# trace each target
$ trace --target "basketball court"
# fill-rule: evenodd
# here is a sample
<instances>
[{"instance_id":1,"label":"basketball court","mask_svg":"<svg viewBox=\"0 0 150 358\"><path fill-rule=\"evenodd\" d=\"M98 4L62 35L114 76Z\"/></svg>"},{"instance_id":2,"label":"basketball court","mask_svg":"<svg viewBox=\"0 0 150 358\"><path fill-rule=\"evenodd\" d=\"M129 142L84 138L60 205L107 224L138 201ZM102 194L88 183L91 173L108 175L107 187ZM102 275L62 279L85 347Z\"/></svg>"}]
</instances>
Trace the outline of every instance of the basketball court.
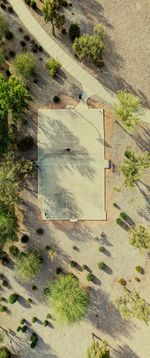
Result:
<instances>
[{"instance_id":1,"label":"basketball court","mask_svg":"<svg viewBox=\"0 0 150 358\"><path fill-rule=\"evenodd\" d=\"M80 106L75 109L42 109L38 111L38 193L41 205L42 216L44 220L106 220L105 201L105 189L104 170L108 163L104 159L104 139L103 116L103 111L96 109L90 109Z\"/></svg>"}]
</instances>

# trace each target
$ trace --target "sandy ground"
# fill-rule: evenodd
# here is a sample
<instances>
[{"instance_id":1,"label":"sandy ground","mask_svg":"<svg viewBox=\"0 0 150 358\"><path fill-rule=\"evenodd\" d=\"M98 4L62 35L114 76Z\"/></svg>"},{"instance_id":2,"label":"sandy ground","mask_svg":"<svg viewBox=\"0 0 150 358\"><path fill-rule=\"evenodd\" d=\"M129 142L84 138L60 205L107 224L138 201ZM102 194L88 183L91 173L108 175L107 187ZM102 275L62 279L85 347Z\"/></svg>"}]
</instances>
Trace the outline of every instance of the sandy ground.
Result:
<instances>
[{"instance_id":1,"label":"sandy ground","mask_svg":"<svg viewBox=\"0 0 150 358\"><path fill-rule=\"evenodd\" d=\"M18 242L17 246L21 249L36 248L43 258L41 273L31 282L24 284L17 279L13 269L14 265L13 258L8 267L1 266L0 271L4 272L9 284L7 288L2 288L2 296L8 297L10 293L16 291L19 295L19 301L13 305L8 305L9 313L0 313L1 325L13 331L13 338L16 342L14 345L19 357L28 358L82 358L91 340L91 333L93 332L102 338L106 338L111 348L111 358L150 358L150 327L136 321L123 321L114 305L115 297L121 293L121 287L117 282L122 276L126 279L129 288L136 288L142 297L149 301L150 293L150 288L149 284L150 272L149 258L147 254L141 255L129 245L127 231L116 225L115 220L121 210L127 213L134 222L148 226L150 206L149 197L149 171L147 171L135 191L130 192L126 190L120 193L114 191L114 187L119 186L122 181L119 172L119 165L122 161L124 150L127 145L131 145L139 152L149 148L149 126L145 124L139 125L132 136L128 136L113 119L109 109L105 110L105 155L113 161L113 170L107 174L107 198L108 222L85 222L79 223L75 226L65 222L41 222L40 206L37 197L37 178L34 178L22 194L24 202L20 210L20 223L22 231L29 234L30 238L28 244L22 244ZM51 307L47 304L43 291L49 279L56 278L56 268L61 267L66 271L71 272L70 260L76 260L82 268L83 263L90 268L95 276L95 283L90 284L90 304L87 316L80 324L69 327L59 326L52 314ZM64 93L63 100L63 106L70 101L76 104L76 94L77 82L72 86L72 78L69 86L51 80L45 73L45 67L41 66L38 85L32 85L32 91L34 102L28 121L28 125L24 126L22 130L30 132L36 137L37 123L35 113L36 108L47 106L51 107L52 94ZM36 349L32 351L29 347L29 335L32 330L38 333L39 339ZM16 333L16 329L19 324L21 318L26 318L28 329L27 334ZM57 258L51 262L45 249L46 244L57 249ZM79 277L82 284L87 288L86 272L81 269L72 271ZM97 265L100 260L105 261L107 268L105 272L99 272ZM51 313L53 318L49 320L49 326L44 328L42 323L46 317L47 313ZM135 265L142 265L145 271L144 275L136 274ZM89 100L89 106L100 107L98 100ZM39 237L36 232L38 227L43 227L45 233ZM19 25L19 21L11 16L13 29ZM98 249L102 243L105 247L105 253L100 253ZM25 154L29 159L37 153L32 151ZM31 321L33 316L37 316L38 322L33 325ZM26 301L27 297L32 297L33 302L30 306ZM121 209L116 209L112 206L115 201ZM37 285L37 291L32 290L33 283ZM16 34L14 45L19 41ZM135 280L136 276L140 277L140 283ZM78 252L73 249L74 245L78 247ZM75 100L69 99L69 92ZM47 77L43 85L43 76ZM100 238L102 231L105 235ZM139 81L143 81L140 76Z\"/></svg>"}]
</instances>

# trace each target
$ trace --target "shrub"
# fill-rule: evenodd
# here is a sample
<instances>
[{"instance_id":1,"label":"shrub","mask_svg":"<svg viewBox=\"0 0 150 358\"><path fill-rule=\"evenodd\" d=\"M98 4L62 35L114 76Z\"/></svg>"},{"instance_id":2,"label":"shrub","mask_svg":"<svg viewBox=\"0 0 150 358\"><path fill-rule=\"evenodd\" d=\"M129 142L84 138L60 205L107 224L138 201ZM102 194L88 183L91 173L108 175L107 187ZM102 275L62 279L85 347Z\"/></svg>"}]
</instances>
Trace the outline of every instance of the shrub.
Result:
<instances>
[{"instance_id":1,"label":"shrub","mask_svg":"<svg viewBox=\"0 0 150 358\"><path fill-rule=\"evenodd\" d=\"M63 273L63 271L59 266L56 270L56 274L59 275Z\"/></svg>"},{"instance_id":2,"label":"shrub","mask_svg":"<svg viewBox=\"0 0 150 358\"><path fill-rule=\"evenodd\" d=\"M106 266L106 264L105 263L101 261L101 262L98 263L98 268L101 270L105 270Z\"/></svg>"},{"instance_id":3,"label":"shrub","mask_svg":"<svg viewBox=\"0 0 150 358\"><path fill-rule=\"evenodd\" d=\"M8 6L8 10L11 14L12 13L14 12L12 6Z\"/></svg>"},{"instance_id":4,"label":"shrub","mask_svg":"<svg viewBox=\"0 0 150 358\"><path fill-rule=\"evenodd\" d=\"M25 0L25 2L29 7L31 4L31 0Z\"/></svg>"},{"instance_id":5,"label":"shrub","mask_svg":"<svg viewBox=\"0 0 150 358\"><path fill-rule=\"evenodd\" d=\"M123 212L121 212L120 215L121 219L126 220L127 218L127 214Z\"/></svg>"},{"instance_id":6,"label":"shrub","mask_svg":"<svg viewBox=\"0 0 150 358\"><path fill-rule=\"evenodd\" d=\"M6 8L6 5L3 3L0 4L0 5L3 10L7 9Z\"/></svg>"},{"instance_id":7,"label":"shrub","mask_svg":"<svg viewBox=\"0 0 150 358\"><path fill-rule=\"evenodd\" d=\"M12 356L9 350L5 347L0 347L0 358L11 358Z\"/></svg>"},{"instance_id":8,"label":"shrub","mask_svg":"<svg viewBox=\"0 0 150 358\"><path fill-rule=\"evenodd\" d=\"M33 8L35 10L37 7L36 1L32 0L31 3L32 10Z\"/></svg>"},{"instance_id":9,"label":"shrub","mask_svg":"<svg viewBox=\"0 0 150 358\"><path fill-rule=\"evenodd\" d=\"M137 272L138 272L142 274L144 274L144 270L143 267L139 266L135 266L137 267L135 268Z\"/></svg>"},{"instance_id":10,"label":"shrub","mask_svg":"<svg viewBox=\"0 0 150 358\"><path fill-rule=\"evenodd\" d=\"M18 326L16 330L18 333L21 329L21 326Z\"/></svg>"},{"instance_id":11,"label":"shrub","mask_svg":"<svg viewBox=\"0 0 150 358\"><path fill-rule=\"evenodd\" d=\"M37 341L33 341L30 346L33 350L34 349L37 343Z\"/></svg>"},{"instance_id":12,"label":"shrub","mask_svg":"<svg viewBox=\"0 0 150 358\"><path fill-rule=\"evenodd\" d=\"M25 321L24 317L22 320L21 318L20 325L24 325Z\"/></svg>"},{"instance_id":13,"label":"shrub","mask_svg":"<svg viewBox=\"0 0 150 358\"><path fill-rule=\"evenodd\" d=\"M19 253L19 251L18 247L17 247L14 245L13 245L9 247L9 252L12 256L17 257Z\"/></svg>"},{"instance_id":14,"label":"shrub","mask_svg":"<svg viewBox=\"0 0 150 358\"><path fill-rule=\"evenodd\" d=\"M61 31L62 34L66 34L66 28L62 28Z\"/></svg>"},{"instance_id":15,"label":"shrub","mask_svg":"<svg viewBox=\"0 0 150 358\"><path fill-rule=\"evenodd\" d=\"M15 57L16 53L12 50L9 51L9 56L13 58Z\"/></svg>"},{"instance_id":16,"label":"shrub","mask_svg":"<svg viewBox=\"0 0 150 358\"><path fill-rule=\"evenodd\" d=\"M43 49L41 45L39 45L38 48L40 52L43 52Z\"/></svg>"},{"instance_id":17,"label":"shrub","mask_svg":"<svg viewBox=\"0 0 150 358\"><path fill-rule=\"evenodd\" d=\"M7 30L5 34L6 39L8 40L12 40L13 36L13 33L9 30Z\"/></svg>"},{"instance_id":18,"label":"shrub","mask_svg":"<svg viewBox=\"0 0 150 358\"><path fill-rule=\"evenodd\" d=\"M46 317L47 319L51 319L52 318L51 314L48 313Z\"/></svg>"},{"instance_id":19,"label":"shrub","mask_svg":"<svg viewBox=\"0 0 150 358\"><path fill-rule=\"evenodd\" d=\"M46 320L43 322L43 326L46 327L48 324L49 323L48 320Z\"/></svg>"},{"instance_id":20,"label":"shrub","mask_svg":"<svg viewBox=\"0 0 150 358\"><path fill-rule=\"evenodd\" d=\"M70 25L69 30L69 35L72 41L74 41L76 37L79 37L80 35L80 28L78 24L74 23Z\"/></svg>"},{"instance_id":21,"label":"shrub","mask_svg":"<svg viewBox=\"0 0 150 358\"><path fill-rule=\"evenodd\" d=\"M119 216L116 220L116 222L118 225L122 225L123 222L121 218Z\"/></svg>"},{"instance_id":22,"label":"shrub","mask_svg":"<svg viewBox=\"0 0 150 358\"><path fill-rule=\"evenodd\" d=\"M27 243L29 240L29 236L27 234L23 234L25 235L22 235L21 240L22 243Z\"/></svg>"},{"instance_id":23,"label":"shrub","mask_svg":"<svg viewBox=\"0 0 150 358\"><path fill-rule=\"evenodd\" d=\"M105 247L104 246L100 246L99 249L100 252L104 253L105 249Z\"/></svg>"},{"instance_id":24,"label":"shrub","mask_svg":"<svg viewBox=\"0 0 150 358\"><path fill-rule=\"evenodd\" d=\"M25 324L21 329L24 334L27 330L27 326Z\"/></svg>"},{"instance_id":25,"label":"shrub","mask_svg":"<svg viewBox=\"0 0 150 358\"><path fill-rule=\"evenodd\" d=\"M8 70L5 71L7 77L9 78L11 75L10 71Z\"/></svg>"},{"instance_id":26,"label":"shrub","mask_svg":"<svg viewBox=\"0 0 150 358\"><path fill-rule=\"evenodd\" d=\"M87 280L93 282L94 280L94 275L92 273L88 273L87 276Z\"/></svg>"},{"instance_id":27,"label":"shrub","mask_svg":"<svg viewBox=\"0 0 150 358\"><path fill-rule=\"evenodd\" d=\"M72 268L77 268L77 262L73 261L72 260L70 264Z\"/></svg>"},{"instance_id":28,"label":"shrub","mask_svg":"<svg viewBox=\"0 0 150 358\"><path fill-rule=\"evenodd\" d=\"M57 75L58 71L61 67L61 64L57 59L53 58L51 59L49 59L48 63L47 61L47 66L50 72L50 74L53 78Z\"/></svg>"},{"instance_id":29,"label":"shrub","mask_svg":"<svg viewBox=\"0 0 150 358\"><path fill-rule=\"evenodd\" d=\"M42 235L44 233L44 229L40 227L37 229L37 234L40 235Z\"/></svg>"},{"instance_id":30,"label":"shrub","mask_svg":"<svg viewBox=\"0 0 150 358\"><path fill-rule=\"evenodd\" d=\"M8 303L13 304L17 301L18 297L19 296L15 293L12 294L11 293L8 299Z\"/></svg>"},{"instance_id":31,"label":"shrub","mask_svg":"<svg viewBox=\"0 0 150 358\"><path fill-rule=\"evenodd\" d=\"M18 30L21 34L22 33L24 32L22 28L20 27L19 26Z\"/></svg>"},{"instance_id":32,"label":"shrub","mask_svg":"<svg viewBox=\"0 0 150 358\"><path fill-rule=\"evenodd\" d=\"M110 358L110 354L109 347L106 341L102 341L101 339L101 342L97 341L98 340L93 340L92 344L90 346L87 351L86 356L86 358Z\"/></svg>"},{"instance_id":33,"label":"shrub","mask_svg":"<svg viewBox=\"0 0 150 358\"><path fill-rule=\"evenodd\" d=\"M34 251L29 251L28 253L23 255L19 255L19 256L16 262L15 268L18 275L23 281L27 281L34 277L40 270L41 266L41 263L39 255Z\"/></svg>"},{"instance_id":34,"label":"shrub","mask_svg":"<svg viewBox=\"0 0 150 358\"><path fill-rule=\"evenodd\" d=\"M0 312L6 312L7 311L7 307L4 305L0 305Z\"/></svg>"},{"instance_id":35,"label":"shrub","mask_svg":"<svg viewBox=\"0 0 150 358\"><path fill-rule=\"evenodd\" d=\"M30 36L27 34L25 35L24 36L25 41L30 41Z\"/></svg>"},{"instance_id":36,"label":"shrub","mask_svg":"<svg viewBox=\"0 0 150 358\"><path fill-rule=\"evenodd\" d=\"M36 344L37 344L38 336L37 337L36 333L32 333L31 338L31 348L35 348Z\"/></svg>"},{"instance_id":37,"label":"shrub","mask_svg":"<svg viewBox=\"0 0 150 358\"><path fill-rule=\"evenodd\" d=\"M127 283L125 279L124 278L120 278L118 281L119 284L123 286L126 286Z\"/></svg>"},{"instance_id":38,"label":"shrub","mask_svg":"<svg viewBox=\"0 0 150 358\"><path fill-rule=\"evenodd\" d=\"M53 99L54 103L59 103L60 102L60 98L58 96L54 96Z\"/></svg>"},{"instance_id":39,"label":"shrub","mask_svg":"<svg viewBox=\"0 0 150 358\"><path fill-rule=\"evenodd\" d=\"M66 0L62 0L61 4L63 5L61 6L68 7L68 2Z\"/></svg>"},{"instance_id":40,"label":"shrub","mask_svg":"<svg viewBox=\"0 0 150 358\"><path fill-rule=\"evenodd\" d=\"M17 144L18 149L21 151L26 151L30 150L33 146L34 145L34 141L33 137L29 136L26 136L20 140Z\"/></svg>"},{"instance_id":41,"label":"shrub","mask_svg":"<svg viewBox=\"0 0 150 358\"><path fill-rule=\"evenodd\" d=\"M20 44L22 47L26 47L26 42L22 40L21 39Z\"/></svg>"},{"instance_id":42,"label":"shrub","mask_svg":"<svg viewBox=\"0 0 150 358\"><path fill-rule=\"evenodd\" d=\"M28 304L32 303L32 299L31 298L27 298L27 302Z\"/></svg>"},{"instance_id":43,"label":"shrub","mask_svg":"<svg viewBox=\"0 0 150 358\"><path fill-rule=\"evenodd\" d=\"M36 57L30 52L28 51L29 52L24 52L17 55L14 62L17 74L18 74L22 76L26 79L30 79L32 77L35 72L36 67L37 63Z\"/></svg>"},{"instance_id":44,"label":"shrub","mask_svg":"<svg viewBox=\"0 0 150 358\"><path fill-rule=\"evenodd\" d=\"M83 318L87 310L88 301L88 297L87 293L84 288L80 285L79 280L74 277L73 275L69 274L65 275L61 275L59 279L57 281L49 283L49 288L50 290L48 296L51 303L54 311L59 321L69 324L71 324Z\"/></svg>"},{"instance_id":45,"label":"shrub","mask_svg":"<svg viewBox=\"0 0 150 358\"><path fill-rule=\"evenodd\" d=\"M32 323L35 323L37 320L37 318L35 317L32 318Z\"/></svg>"},{"instance_id":46,"label":"shrub","mask_svg":"<svg viewBox=\"0 0 150 358\"><path fill-rule=\"evenodd\" d=\"M88 271L89 269L87 265L86 264L82 264L84 265L82 266L84 270Z\"/></svg>"},{"instance_id":47,"label":"shrub","mask_svg":"<svg viewBox=\"0 0 150 358\"><path fill-rule=\"evenodd\" d=\"M32 290L37 290L37 286L35 285L33 285L32 288Z\"/></svg>"},{"instance_id":48,"label":"shrub","mask_svg":"<svg viewBox=\"0 0 150 358\"><path fill-rule=\"evenodd\" d=\"M136 277L135 276L135 280L138 282L142 281L139 279L141 278Z\"/></svg>"},{"instance_id":49,"label":"shrub","mask_svg":"<svg viewBox=\"0 0 150 358\"><path fill-rule=\"evenodd\" d=\"M46 245L45 248L48 252L51 248L49 245Z\"/></svg>"}]
</instances>

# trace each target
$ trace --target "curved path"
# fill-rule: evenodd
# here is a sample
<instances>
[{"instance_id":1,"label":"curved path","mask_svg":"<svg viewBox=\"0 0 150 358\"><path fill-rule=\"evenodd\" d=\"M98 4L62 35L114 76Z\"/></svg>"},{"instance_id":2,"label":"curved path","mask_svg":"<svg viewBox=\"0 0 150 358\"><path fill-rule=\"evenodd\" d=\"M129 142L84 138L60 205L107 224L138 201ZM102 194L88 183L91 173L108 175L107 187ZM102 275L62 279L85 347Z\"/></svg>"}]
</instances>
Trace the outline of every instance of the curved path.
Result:
<instances>
[{"instance_id":1,"label":"curved path","mask_svg":"<svg viewBox=\"0 0 150 358\"><path fill-rule=\"evenodd\" d=\"M35 18L32 15L30 11L24 2L24 0L9 0L9 1L13 8L16 13L24 25L39 43L43 48L50 56L58 58L62 65L65 71L66 71L80 82L82 87L83 92L86 97L94 95L98 95L103 101L109 103L111 106L114 102L115 98L115 93L114 93L104 86L84 69L81 65L61 48L46 32L39 24ZM146 122L150 123L150 110L146 109L143 109L143 113L142 120Z\"/></svg>"}]
</instances>

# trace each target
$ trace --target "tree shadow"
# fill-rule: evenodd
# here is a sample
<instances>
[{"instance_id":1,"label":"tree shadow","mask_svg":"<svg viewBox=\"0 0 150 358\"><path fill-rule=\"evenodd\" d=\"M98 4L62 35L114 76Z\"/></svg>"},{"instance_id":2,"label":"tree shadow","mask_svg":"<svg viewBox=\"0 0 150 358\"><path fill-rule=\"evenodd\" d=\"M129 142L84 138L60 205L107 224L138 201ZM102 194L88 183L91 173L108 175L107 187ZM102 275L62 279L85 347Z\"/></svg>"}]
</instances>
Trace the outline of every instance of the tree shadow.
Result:
<instances>
[{"instance_id":1,"label":"tree shadow","mask_svg":"<svg viewBox=\"0 0 150 358\"><path fill-rule=\"evenodd\" d=\"M123 333L124 335L128 335L128 331L130 327L130 323L126 321L123 320L120 315L119 312L114 305L110 300L108 295L101 290L99 289L90 288L89 292L90 300L90 304L88 318L96 328L96 329L100 329L106 334L108 334L113 337L118 337L118 335Z\"/></svg>"},{"instance_id":2,"label":"tree shadow","mask_svg":"<svg viewBox=\"0 0 150 358\"><path fill-rule=\"evenodd\" d=\"M130 347L126 344L122 347L119 347L118 351L117 349L112 350L114 351L114 357L117 358L140 358L140 356L133 352Z\"/></svg>"},{"instance_id":3,"label":"tree shadow","mask_svg":"<svg viewBox=\"0 0 150 358\"><path fill-rule=\"evenodd\" d=\"M145 191L143 187L143 183L141 180L140 182L136 184L136 185L143 196L145 198L146 204L145 208L143 209L140 208L138 211L138 214L143 217L149 222L150 205L150 198L148 189L147 186ZM142 184L142 188L141 186Z\"/></svg>"}]
</instances>

